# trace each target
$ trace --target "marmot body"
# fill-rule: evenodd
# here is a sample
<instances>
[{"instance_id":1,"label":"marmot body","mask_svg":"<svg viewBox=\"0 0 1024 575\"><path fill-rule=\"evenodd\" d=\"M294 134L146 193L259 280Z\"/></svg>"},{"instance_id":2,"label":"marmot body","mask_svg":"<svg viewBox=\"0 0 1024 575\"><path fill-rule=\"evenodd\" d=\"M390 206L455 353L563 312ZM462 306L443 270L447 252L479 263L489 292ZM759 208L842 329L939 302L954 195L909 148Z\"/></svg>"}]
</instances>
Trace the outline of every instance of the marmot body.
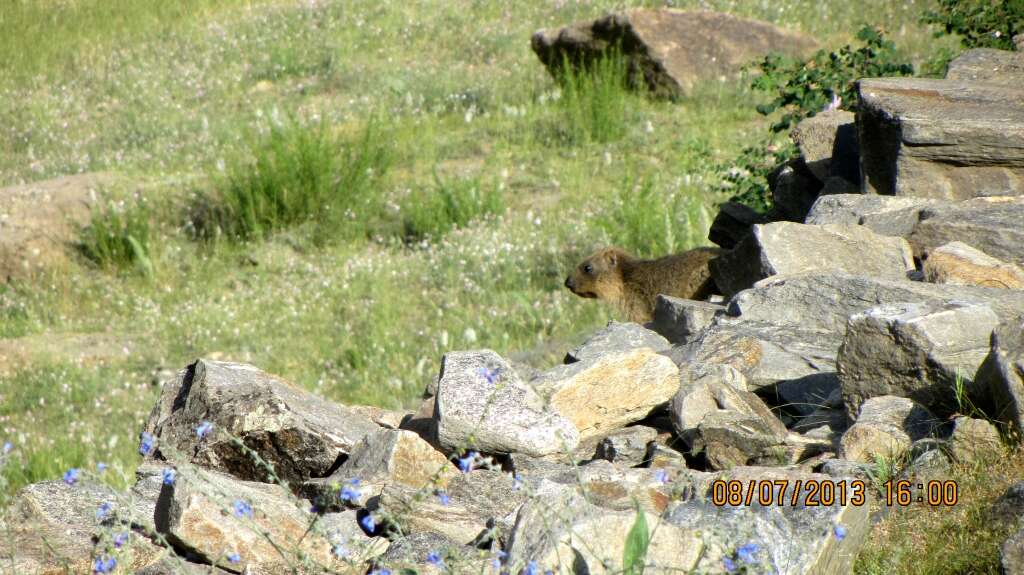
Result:
<instances>
[{"instance_id":1,"label":"marmot body","mask_svg":"<svg viewBox=\"0 0 1024 575\"><path fill-rule=\"evenodd\" d=\"M587 298L597 298L615 303L631 321L642 322L649 321L652 317L656 296L662 294L688 299L702 299L714 293L716 289L708 268L708 262L722 253L719 248L698 248L681 253L652 260L646 260L635 258L619 248L609 247L598 251L583 261L566 280L565 284L574 294Z\"/></svg>"}]
</instances>

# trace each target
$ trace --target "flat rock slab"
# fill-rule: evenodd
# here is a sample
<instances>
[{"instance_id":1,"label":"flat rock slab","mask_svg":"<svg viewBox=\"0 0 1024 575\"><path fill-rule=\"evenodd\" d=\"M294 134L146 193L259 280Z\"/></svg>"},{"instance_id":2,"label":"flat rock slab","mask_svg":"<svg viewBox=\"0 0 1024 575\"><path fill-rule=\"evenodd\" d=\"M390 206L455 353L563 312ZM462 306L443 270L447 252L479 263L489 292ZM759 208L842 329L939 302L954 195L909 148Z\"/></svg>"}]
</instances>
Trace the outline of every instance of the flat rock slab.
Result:
<instances>
[{"instance_id":1,"label":"flat rock slab","mask_svg":"<svg viewBox=\"0 0 1024 575\"><path fill-rule=\"evenodd\" d=\"M1024 269L1016 265L1007 263L993 257L963 242L955 241L931 250L923 264L926 282L962 285L973 285L987 287L1011 289L1024 289Z\"/></svg>"},{"instance_id":2,"label":"flat rock slab","mask_svg":"<svg viewBox=\"0 0 1024 575\"><path fill-rule=\"evenodd\" d=\"M907 237L917 256L928 253L933 249L953 241L963 242L997 259L1020 266L1024 266L1024 214L1024 197L991 197L975 199L952 205L937 205L921 210L912 232Z\"/></svg>"},{"instance_id":3,"label":"flat rock slab","mask_svg":"<svg viewBox=\"0 0 1024 575\"><path fill-rule=\"evenodd\" d=\"M868 399L861 406L855 422L843 435L840 442L840 456L845 460L864 463L874 462L876 457L891 458L906 452L914 441L927 436L941 424L941 420L937 419L927 409L907 398L890 396L881 396Z\"/></svg>"},{"instance_id":4,"label":"flat rock slab","mask_svg":"<svg viewBox=\"0 0 1024 575\"><path fill-rule=\"evenodd\" d=\"M868 193L907 196L920 196L955 200L983 196L1024 194L1024 88L966 81L917 78L862 79L858 84L860 103L857 120L863 172L863 190Z\"/></svg>"},{"instance_id":5,"label":"flat rock slab","mask_svg":"<svg viewBox=\"0 0 1024 575\"><path fill-rule=\"evenodd\" d=\"M438 382L434 416L440 445L446 449L454 451L470 448L489 453L521 453L537 457L551 454L571 452L579 443L580 435L573 423L563 415L545 406L545 402L531 386L522 382L518 375L506 361L491 350L451 352L444 355Z\"/></svg>"},{"instance_id":6,"label":"flat rock slab","mask_svg":"<svg viewBox=\"0 0 1024 575\"><path fill-rule=\"evenodd\" d=\"M1011 51L986 48L975 48L964 52L949 63L946 75L946 79L983 83L997 84L1020 89L1024 84L1024 53Z\"/></svg>"},{"instance_id":7,"label":"flat rock slab","mask_svg":"<svg viewBox=\"0 0 1024 575\"><path fill-rule=\"evenodd\" d=\"M725 312L724 306L707 302L694 300L688 300L662 294L657 296L652 321L649 325L651 329L665 337L669 341L676 344L686 343L696 336L709 325L717 314Z\"/></svg>"},{"instance_id":8,"label":"flat rock slab","mask_svg":"<svg viewBox=\"0 0 1024 575\"><path fill-rule=\"evenodd\" d=\"M1024 431L1024 320L1019 319L1013 322L1007 322L995 330L991 338L989 354L977 375L977 383L987 388L992 404L988 412L997 420L1006 423L1019 432Z\"/></svg>"},{"instance_id":9,"label":"flat rock slab","mask_svg":"<svg viewBox=\"0 0 1024 575\"><path fill-rule=\"evenodd\" d=\"M859 153L856 137L855 117L852 112L841 110L832 110L817 114L798 123L790 136L798 146L806 166L820 182L825 182L830 176L838 176L854 182L859 180Z\"/></svg>"},{"instance_id":10,"label":"flat rock slab","mask_svg":"<svg viewBox=\"0 0 1024 575\"><path fill-rule=\"evenodd\" d=\"M555 30L539 31L532 36L531 46L541 61L557 78L566 61L575 66L585 66L618 47L627 63L632 83L646 86L653 94L666 97L677 97L689 91L697 81L738 74L742 67L772 52L779 52L793 56L807 53L816 46L815 40L801 33L784 30L765 22L708 11L688 11L672 9L635 9Z\"/></svg>"},{"instance_id":11,"label":"flat rock slab","mask_svg":"<svg viewBox=\"0 0 1024 575\"><path fill-rule=\"evenodd\" d=\"M790 222L775 222L768 224L753 226L752 233L735 248L708 263L716 284L725 294L732 294L751 287L756 282L774 275L804 272L817 269L857 273L881 278L904 279L908 271L914 269L913 255L907 242L903 239L880 235L863 226L843 224L809 225Z\"/></svg>"},{"instance_id":12,"label":"flat rock slab","mask_svg":"<svg viewBox=\"0 0 1024 575\"><path fill-rule=\"evenodd\" d=\"M656 332L638 324L629 322L623 323L611 321L606 326L589 337L584 343L569 351L565 359L566 364L584 360L597 358L606 354L627 351L642 348L648 348L658 352L669 348L671 344L663 337Z\"/></svg>"},{"instance_id":13,"label":"flat rock slab","mask_svg":"<svg viewBox=\"0 0 1024 575\"><path fill-rule=\"evenodd\" d=\"M265 461L271 463L279 477L294 482L328 475L339 459L343 460L362 439L381 428L362 414L321 398L247 364L210 361L201 359L182 371L175 380L166 383L146 425L147 430L158 438L157 455L170 460L186 460L204 467L223 471L243 479L267 481L266 471L243 449L234 443L233 438L238 438ZM196 429L203 420L213 423L213 430L201 439Z\"/></svg>"}]
</instances>

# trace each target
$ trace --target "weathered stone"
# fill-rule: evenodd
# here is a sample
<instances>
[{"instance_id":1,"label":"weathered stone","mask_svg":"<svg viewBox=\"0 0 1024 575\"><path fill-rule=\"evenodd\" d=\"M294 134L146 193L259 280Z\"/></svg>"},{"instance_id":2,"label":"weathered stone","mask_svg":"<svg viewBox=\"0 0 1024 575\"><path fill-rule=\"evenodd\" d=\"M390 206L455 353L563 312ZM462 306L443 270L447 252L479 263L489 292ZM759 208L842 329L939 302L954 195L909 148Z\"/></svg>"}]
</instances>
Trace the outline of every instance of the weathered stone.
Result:
<instances>
[{"instance_id":1,"label":"weathered stone","mask_svg":"<svg viewBox=\"0 0 1024 575\"><path fill-rule=\"evenodd\" d=\"M1016 52L1024 52L1024 34L1016 34L1012 39Z\"/></svg>"},{"instance_id":2,"label":"weathered stone","mask_svg":"<svg viewBox=\"0 0 1024 575\"><path fill-rule=\"evenodd\" d=\"M991 519L1001 524L1014 525L1020 525L1024 519L1024 481L1017 481L1009 487L993 504L988 514Z\"/></svg>"},{"instance_id":3,"label":"weathered stone","mask_svg":"<svg viewBox=\"0 0 1024 575\"><path fill-rule=\"evenodd\" d=\"M635 323L623 323L611 321L605 327L588 338L584 343L568 352L564 363L568 364L584 360L595 359L608 354L647 348L656 351L660 351L670 348L670 343L663 337L654 331Z\"/></svg>"},{"instance_id":4,"label":"weathered stone","mask_svg":"<svg viewBox=\"0 0 1024 575\"><path fill-rule=\"evenodd\" d=\"M989 421L963 416L957 416L953 422L953 431L949 439L949 445L952 456L958 461L963 462L981 461L994 459L1002 455L1002 446L998 430Z\"/></svg>"},{"instance_id":5,"label":"weathered stone","mask_svg":"<svg viewBox=\"0 0 1024 575\"><path fill-rule=\"evenodd\" d=\"M978 372L976 381L979 386L988 390L990 404L986 411L995 419L1007 424L1018 433L1024 430L1024 320L1019 319L1003 324L994 331L991 338L989 355Z\"/></svg>"},{"instance_id":6,"label":"weathered stone","mask_svg":"<svg viewBox=\"0 0 1024 575\"><path fill-rule=\"evenodd\" d=\"M694 453L704 453L710 468L718 470L732 468L737 466L766 463L779 463L784 454L785 433L777 434L778 427L784 428L780 421L776 426L760 416L733 411L722 410L707 414L698 425L692 448Z\"/></svg>"},{"instance_id":7,"label":"weathered stone","mask_svg":"<svg viewBox=\"0 0 1024 575\"><path fill-rule=\"evenodd\" d=\"M938 247L953 241L961 241L997 259L1020 266L1024 266L1024 227L1020 223L1024 218L1024 197L994 197L977 199L950 205L939 204L920 210L918 222L907 239L918 256L929 253Z\"/></svg>"},{"instance_id":8,"label":"weathered stone","mask_svg":"<svg viewBox=\"0 0 1024 575\"><path fill-rule=\"evenodd\" d=\"M660 443L651 443L648 448L648 452L646 458L649 466L654 469L663 468L686 468L686 463L684 455L677 450L667 445Z\"/></svg>"},{"instance_id":9,"label":"weathered stone","mask_svg":"<svg viewBox=\"0 0 1024 575\"><path fill-rule=\"evenodd\" d=\"M353 479L358 480L358 488L351 490L359 494L350 501L352 505L365 506L368 500L379 495L386 484L395 483L414 489L433 487L443 488L458 471L444 456L412 431L383 429L365 437L353 450L348 460L329 477L310 480L303 485L303 494L316 503L327 502L337 498L338 490Z\"/></svg>"},{"instance_id":10,"label":"weathered stone","mask_svg":"<svg viewBox=\"0 0 1024 575\"><path fill-rule=\"evenodd\" d=\"M403 421L415 412L403 412L388 410L374 406L346 406L349 411L363 415L368 419L382 428L391 429L399 429Z\"/></svg>"},{"instance_id":11,"label":"weathered stone","mask_svg":"<svg viewBox=\"0 0 1024 575\"><path fill-rule=\"evenodd\" d=\"M613 511L590 504L583 497L571 492L566 492L554 501L531 500L520 509L509 543L505 567L509 573L521 573L531 562L535 562L540 571L579 572L598 574L621 572L624 548L628 534L636 521L636 511ZM664 521L656 514L644 512L650 540L645 559L644 573L674 573L693 569L704 547L695 529L683 529Z\"/></svg>"},{"instance_id":12,"label":"weathered stone","mask_svg":"<svg viewBox=\"0 0 1024 575\"><path fill-rule=\"evenodd\" d=\"M187 461L209 468L224 471L242 479L265 481L268 473L246 450L233 442L236 438L273 466L277 477L296 482L327 475L339 460L343 460L356 444L379 427L364 416L345 407L325 400L247 364L220 362L200 359L180 372L177 378L165 384L145 428L159 439L155 456L174 461ZM206 437L200 437L196 427L203 421L209 422L214 426Z\"/></svg>"},{"instance_id":13,"label":"weathered stone","mask_svg":"<svg viewBox=\"0 0 1024 575\"><path fill-rule=\"evenodd\" d=\"M168 556L157 562L147 566L140 570L133 572L133 575L226 575L230 572L205 564L191 562L179 557L173 556Z\"/></svg>"},{"instance_id":14,"label":"weathered stone","mask_svg":"<svg viewBox=\"0 0 1024 575\"><path fill-rule=\"evenodd\" d=\"M820 182L825 182L830 176L837 176L852 181L859 180L859 153L856 136L855 118L853 113L842 110L829 110L798 122L790 136L798 146L806 166Z\"/></svg>"},{"instance_id":15,"label":"weathered stone","mask_svg":"<svg viewBox=\"0 0 1024 575\"><path fill-rule=\"evenodd\" d=\"M726 473L720 478L738 480L746 487L751 481L788 480L788 489L783 493L778 487L773 490L773 505L763 506L754 501L750 506L717 506L707 499L699 498L678 503L666 515L667 522L688 529L698 529L704 543L704 550L694 572L703 573L721 573L724 559L728 558L738 565L744 565L737 550L751 543L756 543L754 549L747 547L753 564L766 566L774 573L785 575L815 574L844 575L852 571L853 562L870 529L868 506L849 503L844 506L837 501L832 505L806 505L806 499L798 496L796 505L792 505L794 487L799 479L802 486L812 481L835 481L827 476L769 468L741 467ZM847 491L853 492L848 484Z\"/></svg>"},{"instance_id":16,"label":"weathered stone","mask_svg":"<svg viewBox=\"0 0 1024 575\"><path fill-rule=\"evenodd\" d=\"M946 79L1004 85L1008 87L1020 89L1024 84L1024 53L986 48L974 48L964 52L949 62L946 74Z\"/></svg>"},{"instance_id":17,"label":"weathered stone","mask_svg":"<svg viewBox=\"0 0 1024 575\"><path fill-rule=\"evenodd\" d=\"M437 437L437 425L434 419L435 405L435 400L434 395L423 399L415 412L403 418L399 426L399 429L411 431L417 434L423 439L435 447L439 445Z\"/></svg>"},{"instance_id":18,"label":"weathered stone","mask_svg":"<svg viewBox=\"0 0 1024 575\"><path fill-rule=\"evenodd\" d=\"M818 197L829 195L836 195L859 194L860 188L858 184L843 177L836 176L832 176L825 180ZM808 223L805 217L805 223ZM882 234L885 235L892 235L890 234Z\"/></svg>"},{"instance_id":19,"label":"weathered stone","mask_svg":"<svg viewBox=\"0 0 1024 575\"><path fill-rule=\"evenodd\" d=\"M362 512L352 509L339 512L331 512L322 514L314 526L313 532L331 545L331 552L340 559L357 563L377 557L389 550L390 541L383 537L373 537L365 533L359 521L362 517Z\"/></svg>"},{"instance_id":20,"label":"weathered stone","mask_svg":"<svg viewBox=\"0 0 1024 575\"><path fill-rule=\"evenodd\" d=\"M438 533L420 532L404 536L394 542L376 562L379 568L387 568L396 573L410 568L423 575L440 575L447 572L462 573L482 573L485 564L493 560L482 551L466 545L461 545ZM432 553L437 555L442 562L441 566L427 561L427 557Z\"/></svg>"},{"instance_id":21,"label":"weathered stone","mask_svg":"<svg viewBox=\"0 0 1024 575\"><path fill-rule=\"evenodd\" d=\"M851 316L844 341L839 351L837 365L845 403L852 417L863 401L871 397L890 395L909 398L938 413L949 414L960 408L957 385L971 395L976 395L974 388L975 375L988 353L990 335L1000 320L987 305L965 302L942 302L886 304Z\"/></svg>"},{"instance_id":22,"label":"weathered stone","mask_svg":"<svg viewBox=\"0 0 1024 575\"><path fill-rule=\"evenodd\" d=\"M561 452L571 452L579 442L581 436L571 421L562 415L546 408L543 400L531 386L524 384L507 363L492 350L447 353L442 359L435 413L439 444L446 449L455 450L470 446L487 453L506 453L519 452L529 455L540 456ZM588 365L586 361L573 366Z\"/></svg>"},{"instance_id":23,"label":"weathered stone","mask_svg":"<svg viewBox=\"0 0 1024 575\"><path fill-rule=\"evenodd\" d=\"M840 456L844 459L857 462L868 463L873 462L876 457L891 458L909 450L914 441L927 435L941 423L923 407L906 398L889 396L871 397L861 405L859 414L854 424L844 433L840 443Z\"/></svg>"},{"instance_id":24,"label":"weathered stone","mask_svg":"<svg viewBox=\"0 0 1024 575\"><path fill-rule=\"evenodd\" d=\"M757 396L752 393L734 387L725 382L719 373L725 366L702 364L693 364L685 371L678 390L669 406L673 425L678 435L685 441L692 444L701 424L711 415L725 411L752 416L764 421L760 428L764 428L780 442L786 436L786 429Z\"/></svg>"},{"instance_id":25,"label":"weathered stone","mask_svg":"<svg viewBox=\"0 0 1024 575\"><path fill-rule=\"evenodd\" d=\"M920 212L927 207L948 204L942 200L914 197L886 196L871 194L850 193L827 195L823 192L817 200L805 220L806 224L818 225L833 224L847 224L862 225L881 235L904 237L910 234L919 220Z\"/></svg>"},{"instance_id":26,"label":"weathered stone","mask_svg":"<svg viewBox=\"0 0 1024 575\"><path fill-rule=\"evenodd\" d=\"M122 566L133 572L159 560L164 551L137 533L131 533L130 526L132 511L119 493L102 484L84 480L73 486L60 481L45 481L22 488L14 498L6 512L5 544L0 545L0 561L14 573L53 575L69 573L92 573L93 557L113 553L110 537L94 542L104 531L130 533L128 545L118 553ZM110 510L102 518L97 515L103 504L109 504Z\"/></svg>"},{"instance_id":27,"label":"weathered stone","mask_svg":"<svg viewBox=\"0 0 1024 575\"><path fill-rule=\"evenodd\" d=\"M787 222L776 222L763 225L755 225L751 234L733 250L710 262L709 266L716 284L725 294L733 294L751 287L756 282L774 275L805 272L813 270L828 270L863 274L878 278L905 279L907 271L915 269L911 249L905 240L877 234L862 226L838 224L810 225Z\"/></svg>"},{"instance_id":28,"label":"weathered stone","mask_svg":"<svg viewBox=\"0 0 1024 575\"><path fill-rule=\"evenodd\" d=\"M1017 266L1003 262L959 241L955 241L931 250L928 254L923 266L926 282L960 285L973 285L987 287L1011 289L1024 289L1024 270Z\"/></svg>"},{"instance_id":29,"label":"weathered stone","mask_svg":"<svg viewBox=\"0 0 1024 575\"><path fill-rule=\"evenodd\" d=\"M780 29L768 23L709 11L697 11L637 9L606 16L593 21L580 22L558 30L540 31L533 35L531 43L534 52L554 76L559 77L566 62L575 67L584 67L618 49L626 61L631 83L646 85L649 91L657 96L676 97L690 90L697 81L739 73L742 67L770 52L781 52L792 56L805 53L814 47L815 42L803 34Z\"/></svg>"},{"instance_id":30,"label":"weathered stone","mask_svg":"<svg viewBox=\"0 0 1024 575\"><path fill-rule=\"evenodd\" d=\"M838 334L844 334L850 316L877 306L881 302L918 302L924 304L954 300L980 303L989 306L1001 321L1010 321L1024 314L1024 291L968 286L957 286L859 276L840 272L823 272L817 271L769 278L758 283L754 288L735 295L727 307L728 319L736 318L740 321L770 324L777 330L789 329Z\"/></svg>"},{"instance_id":31,"label":"weathered stone","mask_svg":"<svg viewBox=\"0 0 1024 575\"><path fill-rule=\"evenodd\" d=\"M927 490L924 486L933 481L942 481L949 478L951 469L951 462L944 450L934 449L920 454L913 458L901 473L898 478L911 482L912 494L912 500L916 500L918 496L927 497Z\"/></svg>"},{"instance_id":32,"label":"weathered stone","mask_svg":"<svg viewBox=\"0 0 1024 575\"><path fill-rule=\"evenodd\" d=\"M745 205L735 202L729 201L719 205L719 211L712 223L709 230L708 239L714 243L725 249L731 249L751 233L751 227L756 224L764 223L766 219L755 210Z\"/></svg>"},{"instance_id":33,"label":"weathered stone","mask_svg":"<svg viewBox=\"0 0 1024 575\"><path fill-rule=\"evenodd\" d=\"M878 194L956 199L984 196L1024 194L1024 91L1018 86L1003 86L965 81L918 78L880 78L859 80L858 85L859 105L857 114L864 192Z\"/></svg>"},{"instance_id":34,"label":"weathered stone","mask_svg":"<svg viewBox=\"0 0 1024 575\"><path fill-rule=\"evenodd\" d=\"M716 314L724 311L724 306L701 301L689 300L663 295L657 295L651 328L671 342L677 344L688 342L711 323Z\"/></svg>"},{"instance_id":35,"label":"weathered stone","mask_svg":"<svg viewBox=\"0 0 1024 575\"><path fill-rule=\"evenodd\" d=\"M314 517L304 508L300 508L283 487L272 484L243 481L215 472L201 472L194 475L179 474L173 484L164 486L156 510L155 520L157 531L166 537L176 548L229 571L271 575L283 571L303 553L321 565L340 567L331 554L332 543L317 533L307 533ZM226 556L236 552L242 559L238 562L230 562Z\"/></svg>"},{"instance_id":36,"label":"weathered stone","mask_svg":"<svg viewBox=\"0 0 1024 575\"><path fill-rule=\"evenodd\" d=\"M1024 575L1024 527L1018 530L1005 541L1000 548L1000 565L1002 569L1001 573L1004 575Z\"/></svg>"},{"instance_id":37,"label":"weathered stone","mask_svg":"<svg viewBox=\"0 0 1024 575\"><path fill-rule=\"evenodd\" d=\"M822 189L822 182L814 176L804 164L802 158L798 158L781 165L767 177L773 200L772 208L769 214L769 220L776 221L803 222Z\"/></svg>"},{"instance_id":38,"label":"weathered stone","mask_svg":"<svg viewBox=\"0 0 1024 575\"><path fill-rule=\"evenodd\" d=\"M639 465L645 461L649 443L655 440L658 434L658 430L653 428L641 425L635 425L616 430L601 440L598 444L596 453L597 457L619 465L630 466Z\"/></svg>"},{"instance_id":39,"label":"weathered stone","mask_svg":"<svg viewBox=\"0 0 1024 575\"><path fill-rule=\"evenodd\" d=\"M579 431L580 440L602 435L642 419L659 406L668 402L678 388L679 370L670 358L641 347L631 351L605 354L585 361L556 367L531 381L531 385L541 394L549 399L550 405L572 422Z\"/></svg>"},{"instance_id":40,"label":"weathered stone","mask_svg":"<svg viewBox=\"0 0 1024 575\"><path fill-rule=\"evenodd\" d=\"M833 477L838 477L858 479L868 481L872 479L874 471L874 464L850 461L843 459L832 459L825 462L822 466L821 472Z\"/></svg>"}]
</instances>

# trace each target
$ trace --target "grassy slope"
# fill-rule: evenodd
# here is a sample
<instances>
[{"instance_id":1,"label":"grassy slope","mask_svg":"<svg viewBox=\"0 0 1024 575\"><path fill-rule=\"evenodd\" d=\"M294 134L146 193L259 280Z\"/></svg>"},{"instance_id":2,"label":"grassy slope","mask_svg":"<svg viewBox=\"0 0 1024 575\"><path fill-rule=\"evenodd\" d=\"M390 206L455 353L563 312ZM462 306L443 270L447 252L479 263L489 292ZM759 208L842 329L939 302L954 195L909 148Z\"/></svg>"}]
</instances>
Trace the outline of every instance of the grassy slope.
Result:
<instances>
[{"instance_id":1,"label":"grassy slope","mask_svg":"<svg viewBox=\"0 0 1024 575\"><path fill-rule=\"evenodd\" d=\"M3 473L9 488L55 476L67 468L107 461L129 470L134 464L135 436L158 390L149 383L157 366L177 369L196 356L212 354L249 361L337 401L411 407L446 350L486 346L541 366L557 361L566 346L613 315L597 303L575 299L560 286L568 265L596 245L615 241L651 255L702 243L715 199L710 161L729 157L766 126L752 108L757 99L739 83L710 83L676 105L627 98L624 136L608 143L584 142L569 124L549 78L527 48L531 31L597 15L621 2L570 3L469 1L454 2L194 0L187 3L18 0L0 19L0 185L82 171L113 170L157 182L159 190L152 278L97 271L84 264L34 285L0 287L0 338L100 333L122 339L134 351L94 363L42 356L0 374L0 437L15 442L14 459ZM435 185L434 176L483 182L500 188L508 211L415 248L365 240L318 245L300 229L247 245L200 248L181 231L181 204L194 192L209 188L222 163L244 152L246 142L275 118L288 114L323 118L339 131L356 133L371 114L383 119L397 158L381 192L394 205ZM812 32L827 47L846 42L864 20L883 26L906 53L920 61L940 45L914 23L923 3L734 0L699 3ZM905 550L895 567L873 550L861 566L867 572L911 572L913 552L934 547L886 530ZM639 215L629 209L629 197L647 189L656 208Z\"/></svg>"}]
</instances>

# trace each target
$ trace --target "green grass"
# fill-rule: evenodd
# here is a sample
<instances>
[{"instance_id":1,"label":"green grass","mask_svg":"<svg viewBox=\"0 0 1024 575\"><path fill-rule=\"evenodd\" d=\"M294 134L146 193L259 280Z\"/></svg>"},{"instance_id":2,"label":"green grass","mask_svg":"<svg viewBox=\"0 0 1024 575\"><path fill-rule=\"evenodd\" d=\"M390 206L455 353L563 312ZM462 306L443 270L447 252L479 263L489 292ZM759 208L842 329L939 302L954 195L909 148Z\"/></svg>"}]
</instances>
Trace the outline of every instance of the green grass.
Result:
<instances>
[{"instance_id":1,"label":"green grass","mask_svg":"<svg viewBox=\"0 0 1024 575\"><path fill-rule=\"evenodd\" d=\"M109 202L93 209L90 222L79 231L77 249L84 259L101 269L110 270L132 270L151 277L154 272L152 263L153 233L151 226L151 211L144 200L133 202Z\"/></svg>"},{"instance_id":2,"label":"green grass","mask_svg":"<svg viewBox=\"0 0 1024 575\"><path fill-rule=\"evenodd\" d=\"M560 128L564 139L573 144L594 142L605 143L621 139L627 131L632 101L643 96L631 94L629 89L626 62L616 50L611 55L597 60L582 68L576 69L566 60L559 73L560 92L558 102L561 113Z\"/></svg>"},{"instance_id":3,"label":"green grass","mask_svg":"<svg viewBox=\"0 0 1024 575\"><path fill-rule=\"evenodd\" d=\"M478 178L458 179L444 179L435 173L435 185L429 188L421 189L407 197L400 208L400 215L402 222L402 238L408 242L418 242L425 239L440 238L452 230L466 226L472 222L483 218L502 214L505 209L505 203L500 189L495 185L482 182Z\"/></svg>"}]
</instances>

